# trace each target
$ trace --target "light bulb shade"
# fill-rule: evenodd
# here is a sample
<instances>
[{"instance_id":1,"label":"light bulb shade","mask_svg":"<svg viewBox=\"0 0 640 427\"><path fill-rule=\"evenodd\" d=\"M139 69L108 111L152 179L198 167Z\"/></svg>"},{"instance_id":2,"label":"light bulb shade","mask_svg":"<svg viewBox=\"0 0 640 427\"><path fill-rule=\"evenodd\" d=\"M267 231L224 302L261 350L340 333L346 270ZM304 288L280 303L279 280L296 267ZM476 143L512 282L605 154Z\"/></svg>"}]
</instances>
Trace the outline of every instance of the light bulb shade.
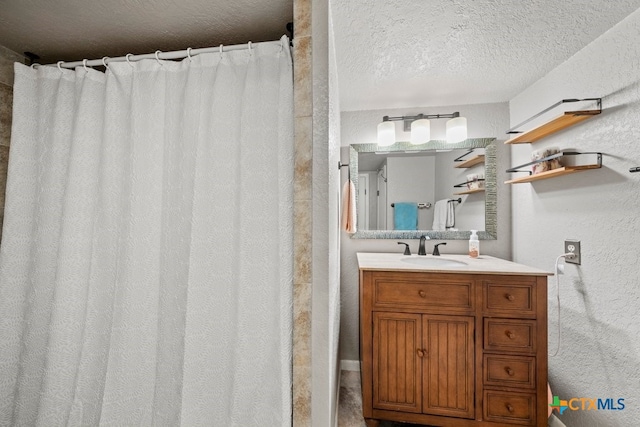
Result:
<instances>
[{"instance_id":1,"label":"light bulb shade","mask_svg":"<svg viewBox=\"0 0 640 427\"><path fill-rule=\"evenodd\" d=\"M379 123L377 127L377 142L379 146L389 146L394 144L396 137L395 126L394 122L390 121L384 121Z\"/></svg>"},{"instance_id":2,"label":"light bulb shade","mask_svg":"<svg viewBox=\"0 0 640 427\"><path fill-rule=\"evenodd\" d=\"M411 144L417 145L426 143L430 141L430 121L427 119L419 119L411 122Z\"/></svg>"},{"instance_id":3,"label":"light bulb shade","mask_svg":"<svg viewBox=\"0 0 640 427\"><path fill-rule=\"evenodd\" d=\"M446 122L446 139L448 143L458 143L463 141L467 139L467 122L466 118L462 117L455 117Z\"/></svg>"}]
</instances>

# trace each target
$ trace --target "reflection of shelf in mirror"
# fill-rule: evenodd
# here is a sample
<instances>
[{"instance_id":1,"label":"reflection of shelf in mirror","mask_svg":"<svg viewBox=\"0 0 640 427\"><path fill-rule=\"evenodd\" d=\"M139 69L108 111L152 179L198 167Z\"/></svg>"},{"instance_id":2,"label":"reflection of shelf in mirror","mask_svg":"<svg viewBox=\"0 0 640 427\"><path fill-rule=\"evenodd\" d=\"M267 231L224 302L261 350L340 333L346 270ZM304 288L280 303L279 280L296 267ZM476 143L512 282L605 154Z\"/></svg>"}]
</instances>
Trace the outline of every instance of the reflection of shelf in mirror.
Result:
<instances>
[{"instance_id":1,"label":"reflection of shelf in mirror","mask_svg":"<svg viewBox=\"0 0 640 427\"><path fill-rule=\"evenodd\" d=\"M457 195L464 195L476 193L485 191L485 188L479 188L475 189L472 189L460 192L454 193L452 194Z\"/></svg>"},{"instance_id":2,"label":"reflection of shelf in mirror","mask_svg":"<svg viewBox=\"0 0 640 427\"><path fill-rule=\"evenodd\" d=\"M479 179L474 180L470 181L467 181L463 183L455 185L454 184L454 188L469 187L469 184L477 182L483 182L486 180L482 178Z\"/></svg>"},{"instance_id":3,"label":"reflection of shelf in mirror","mask_svg":"<svg viewBox=\"0 0 640 427\"><path fill-rule=\"evenodd\" d=\"M511 180L505 181L505 184L509 184L526 183L541 180L547 179L582 171L587 170L593 169L597 169L602 166L594 163L593 165L573 166L568 166L555 169L543 172L533 175L517 178Z\"/></svg>"},{"instance_id":4,"label":"reflection of shelf in mirror","mask_svg":"<svg viewBox=\"0 0 640 427\"><path fill-rule=\"evenodd\" d=\"M561 130L588 119L601 113L601 110L582 110L580 111L570 111L528 131L522 133L506 141L505 144L532 143Z\"/></svg>"},{"instance_id":5,"label":"reflection of shelf in mirror","mask_svg":"<svg viewBox=\"0 0 640 427\"><path fill-rule=\"evenodd\" d=\"M485 155L477 155L460 163L455 165L454 167L457 168L468 168L481 163L484 163L485 159Z\"/></svg>"}]
</instances>

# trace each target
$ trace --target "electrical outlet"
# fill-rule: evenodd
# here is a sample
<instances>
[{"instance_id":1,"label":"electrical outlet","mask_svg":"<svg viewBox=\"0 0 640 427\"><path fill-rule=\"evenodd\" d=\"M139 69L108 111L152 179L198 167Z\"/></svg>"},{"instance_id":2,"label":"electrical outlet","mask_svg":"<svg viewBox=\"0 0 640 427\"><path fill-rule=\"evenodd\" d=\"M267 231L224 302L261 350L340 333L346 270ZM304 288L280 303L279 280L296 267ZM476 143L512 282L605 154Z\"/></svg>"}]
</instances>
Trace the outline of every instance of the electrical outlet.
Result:
<instances>
[{"instance_id":1,"label":"electrical outlet","mask_svg":"<svg viewBox=\"0 0 640 427\"><path fill-rule=\"evenodd\" d=\"M565 240L564 245L564 253L571 253L575 255L572 257L569 256L565 257L565 262L575 264L581 265L581 250L580 241L574 240Z\"/></svg>"}]
</instances>

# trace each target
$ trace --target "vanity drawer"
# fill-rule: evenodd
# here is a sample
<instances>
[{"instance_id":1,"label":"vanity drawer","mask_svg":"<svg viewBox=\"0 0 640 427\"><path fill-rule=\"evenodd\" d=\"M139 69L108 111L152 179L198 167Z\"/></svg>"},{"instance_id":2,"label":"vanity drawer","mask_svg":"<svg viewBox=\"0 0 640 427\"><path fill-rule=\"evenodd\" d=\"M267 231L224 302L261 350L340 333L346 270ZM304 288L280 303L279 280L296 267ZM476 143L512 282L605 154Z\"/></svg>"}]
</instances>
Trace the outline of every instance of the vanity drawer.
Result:
<instances>
[{"instance_id":1,"label":"vanity drawer","mask_svg":"<svg viewBox=\"0 0 640 427\"><path fill-rule=\"evenodd\" d=\"M483 292L484 310L489 313L500 313L510 315L535 315L536 310L535 283L503 283L492 281L485 281L483 284Z\"/></svg>"},{"instance_id":2,"label":"vanity drawer","mask_svg":"<svg viewBox=\"0 0 640 427\"><path fill-rule=\"evenodd\" d=\"M491 318L484 318L484 350L503 352L536 353L536 320L518 320Z\"/></svg>"},{"instance_id":3,"label":"vanity drawer","mask_svg":"<svg viewBox=\"0 0 640 427\"><path fill-rule=\"evenodd\" d=\"M485 420L490 421L514 424L530 426L534 426L536 421L536 397L534 393L516 393L485 390L484 395L484 416Z\"/></svg>"},{"instance_id":4,"label":"vanity drawer","mask_svg":"<svg viewBox=\"0 0 640 427\"><path fill-rule=\"evenodd\" d=\"M405 278L399 281L392 276L378 276L374 281L374 298L373 303L375 308L384 309L392 308L399 309L419 309L448 312L468 312L474 310L474 282L472 278L458 277L454 278L449 275L433 275L428 279L419 274L408 277L412 279L408 281L405 273Z\"/></svg>"},{"instance_id":5,"label":"vanity drawer","mask_svg":"<svg viewBox=\"0 0 640 427\"><path fill-rule=\"evenodd\" d=\"M512 387L531 389L535 388L535 366L536 358L529 356L495 355L486 355L485 353L483 363L484 381L484 385L489 386Z\"/></svg>"}]
</instances>

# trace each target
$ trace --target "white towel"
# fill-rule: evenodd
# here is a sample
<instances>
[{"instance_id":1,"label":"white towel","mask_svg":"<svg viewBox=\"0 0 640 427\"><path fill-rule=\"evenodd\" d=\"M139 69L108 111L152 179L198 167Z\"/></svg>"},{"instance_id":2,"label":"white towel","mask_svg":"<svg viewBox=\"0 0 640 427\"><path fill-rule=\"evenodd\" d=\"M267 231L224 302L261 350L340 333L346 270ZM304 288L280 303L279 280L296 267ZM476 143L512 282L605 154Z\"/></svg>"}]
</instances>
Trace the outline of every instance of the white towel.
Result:
<instances>
[{"instance_id":1,"label":"white towel","mask_svg":"<svg viewBox=\"0 0 640 427\"><path fill-rule=\"evenodd\" d=\"M352 181L349 180L344 184L342 196L342 207L341 228L348 233L356 233L356 224L357 220L356 213L356 198L355 187Z\"/></svg>"},{"instance_id":2,"label":"white towel","mask_svg":"<svg viewBox=\"0 0 640 427\"><path fill-rule=\"evenodd\" d=\"M432 230L437 231L446 231L448 208L448 199L444 199L436 202L434 208L434 218L433 223Z\"/></svg>"}]
</instances>

